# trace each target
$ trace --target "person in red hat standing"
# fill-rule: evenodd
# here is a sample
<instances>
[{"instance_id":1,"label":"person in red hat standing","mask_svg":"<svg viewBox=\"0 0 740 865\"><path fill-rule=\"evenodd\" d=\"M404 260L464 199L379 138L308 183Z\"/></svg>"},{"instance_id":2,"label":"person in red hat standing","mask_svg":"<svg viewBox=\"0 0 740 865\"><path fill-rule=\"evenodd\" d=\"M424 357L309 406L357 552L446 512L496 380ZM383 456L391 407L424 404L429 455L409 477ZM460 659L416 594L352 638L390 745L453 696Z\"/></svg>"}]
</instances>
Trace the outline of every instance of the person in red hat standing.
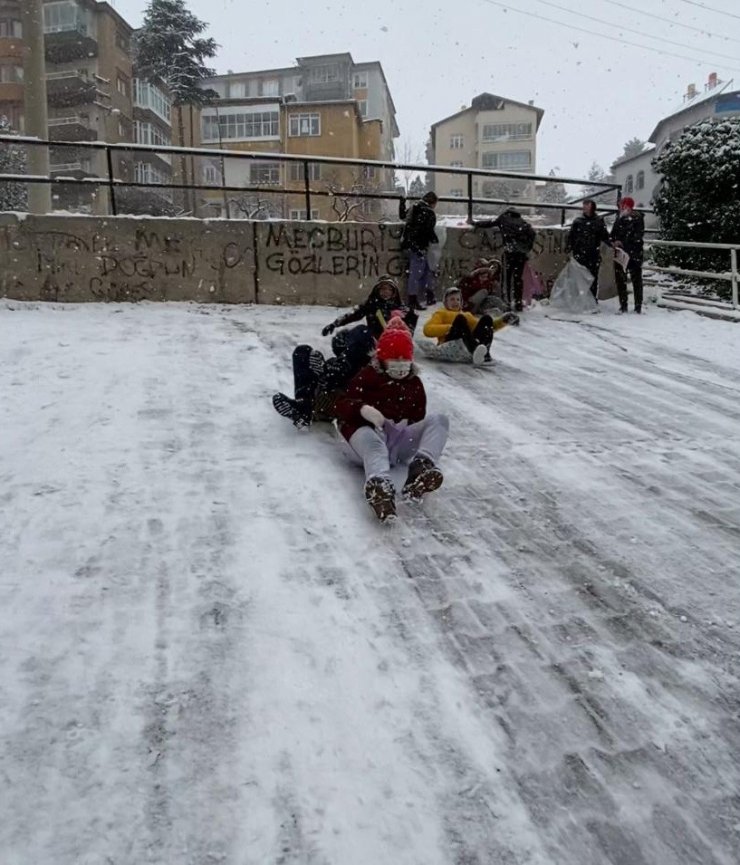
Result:
<instances>
[{"instance_id":1,"label":"person in red hat standing","mask_svg":"<svg viewBox=\"0 0 740 865\"><path fill-rule=\"evenodd\" d=\"M366 480L364 491L366 500L382 523L396 516L396 493L390 474L391 465L410 464L402 493L407 501L420 502L424 495L439 488L443 481L442 473L436 464L447 441L449 423L445 414L426 414L426 393L413 362L413 342L411 334L399 316L394 315L378 341L376 355L372 363L360 371L350 383L344 396L337 401L335 409L346 450L353 461L364 466Z\"/></svg>"},{"instance_id":2,"label":"person in red hat standing","mask_svg":"<svg viewBox=\"0 0 740 865\"><path fill-rule=\"evenodd\" d=\"M623 197L620 203L620 213L612 228L611 239L613 246L618 249L622 249L630 256L626 269L615 261L615 275L620 305L620 313L626 313L628 309L627 274L629 273L633 288L635 313L641 313L643 297L643 285L642 268L644 257L644 234L645 228L643 214L634 209L635 203L632 197Z\"/></svg>"}]
</instances>

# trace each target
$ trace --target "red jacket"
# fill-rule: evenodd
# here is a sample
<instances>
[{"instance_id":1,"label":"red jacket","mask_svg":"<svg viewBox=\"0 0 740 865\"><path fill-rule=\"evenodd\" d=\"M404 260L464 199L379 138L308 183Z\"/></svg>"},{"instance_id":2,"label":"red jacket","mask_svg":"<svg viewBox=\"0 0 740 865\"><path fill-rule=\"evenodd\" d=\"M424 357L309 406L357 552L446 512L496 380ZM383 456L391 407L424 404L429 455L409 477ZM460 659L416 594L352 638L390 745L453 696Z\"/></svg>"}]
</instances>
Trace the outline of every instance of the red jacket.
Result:
<instances>
[{"instance_id":1,"label":"red jacket","mask_svg":"<svg viewBox=\"0 0 740 865\"><path fill-rule=\"evenodd\" d=\"M426 413L426 394L420 378L413 371L406 379L396 380L372 365L363 368L351 381L345 394L336 401L335 410L339 423L340 432L347 441L361 426L372 426L360 415L360 410L363 405L375 406L387 419L398 422L405 419L411 424L422 420Z\"/></svg>"}]
</instances>

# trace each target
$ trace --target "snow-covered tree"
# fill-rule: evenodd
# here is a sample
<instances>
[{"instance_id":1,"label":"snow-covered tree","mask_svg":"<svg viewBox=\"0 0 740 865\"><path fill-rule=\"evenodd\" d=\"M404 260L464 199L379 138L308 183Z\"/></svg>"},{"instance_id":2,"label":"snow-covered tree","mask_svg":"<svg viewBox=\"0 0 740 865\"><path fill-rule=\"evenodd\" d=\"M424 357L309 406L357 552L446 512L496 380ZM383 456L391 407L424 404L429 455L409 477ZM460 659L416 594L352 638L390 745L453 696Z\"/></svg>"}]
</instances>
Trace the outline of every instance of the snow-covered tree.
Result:
<instances>
[{"instance_id":1,"label":"snow-covered tree","mask_svg":"<svg viewBox=\"0 0 740 865\"><path fill-rule=\"evenodd\" d=\"M645 148L645 142L636 137L634 137L624 144L624 150L622 158L631 158L642 153Z\"/></svg>"},{"instance_id":2,"label":"snow-covered tree","mask_svg":"<svg viewBox=\"0 0 740 865\"><path fill-rule=\"evenodd\" d=\"M737 243L740 233L740 117L731 117L721 121L705 121L688 128L676 139L668 143L659 156L653 160L654 169L662 176L662 183L654 201L654 208L660 220L661 239L668 240L720 243ZM729 270L729 253L677 248L655 250L654 257L659 263L680 266L686 269L725 272ZM729 283L716 281L704 287L722 296L730 296Z\"/></svg>"},{"instance_id":3,"label":"snow-covered tree","mask_svg":"<svg viewBox=\"0 0 740 865\"><path fill-rule=\"evenodd\" d=\"M567 195L564 183L552 181L548 182L542 189L539 195L540 201L547 203L564 203L567 199ZM556 178L556 169L552 169L548 174L548 177Z\"/></svg>"},{"instance_id":4,"label":"snow-covered tree","mask_svg":"<svg viewBox=\"0 0 740 865\"><path fill-rule=\"evenodd\" d=\"M25 184L0 181L0 211L27 211L28 199L27 188ZM0 145L0 174L25 174L27 170L27 160L25 150L14 145L3 142ZM0 135L7 135L14 134L8 119L0 114Z\"/></svg>"},{"instance_id":5,"label":"snow-covered tree","mask_svg":"<svg viewBox=\"0 0 740 865\"><path fill-rule=\"evenodd\" d=\"M177 115L179 142L184 142L183 105L200 106L212 101L216 94L212 91L201 87L203 80L213 76L216 71L205 65L205 61L215 56L218 45L212 38L202 36L208 26L189 11L184 0L150 0L145 12L143 26L137 33L135 61L138 75L155 84L160 80L165 82L170 92ZM184 182L188 183L186 158L182 156L180 162Z\"/></svg>"},{"instance_id":6,"label":"snow-covered tree","mask_svg":"<svg viewBox=\"0 0 740 865\"><path fill-rule=\"evenodd\" d=\"M408 196L412 198L421 198L428 191L426 187L424 179L420 176L418 176L411 181L408 190Z\"/></svg>"}]
</instances>

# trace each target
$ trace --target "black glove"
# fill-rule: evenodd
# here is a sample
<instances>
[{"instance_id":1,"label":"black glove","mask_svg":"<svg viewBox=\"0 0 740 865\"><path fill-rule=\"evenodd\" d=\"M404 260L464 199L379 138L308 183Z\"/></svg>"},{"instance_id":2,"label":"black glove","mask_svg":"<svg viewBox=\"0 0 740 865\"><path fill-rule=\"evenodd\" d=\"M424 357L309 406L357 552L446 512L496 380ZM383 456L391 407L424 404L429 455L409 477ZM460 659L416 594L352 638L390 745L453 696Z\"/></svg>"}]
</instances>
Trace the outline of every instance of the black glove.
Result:
<instances>
[{"instance_id":1,"label":"black glove","mask_svg":"<svg viewBox=\"0 0 740 865\"><path fill-rule=\"evenodd\" d=\"M323 328L321 332L323 337L329 336L336 328L336 323L333 322Z\"/></svg>"},{"instance_id":2,"label":"black glove","mask_svg":"<svg viewBox=\"0 0 740 865\"><path fill-rule=\"evenodd\" d=\"M502 317L504 322L508 325L520 326L520 317L516 313L512 312L506 312Z\"/></svg>"}]
</instances>

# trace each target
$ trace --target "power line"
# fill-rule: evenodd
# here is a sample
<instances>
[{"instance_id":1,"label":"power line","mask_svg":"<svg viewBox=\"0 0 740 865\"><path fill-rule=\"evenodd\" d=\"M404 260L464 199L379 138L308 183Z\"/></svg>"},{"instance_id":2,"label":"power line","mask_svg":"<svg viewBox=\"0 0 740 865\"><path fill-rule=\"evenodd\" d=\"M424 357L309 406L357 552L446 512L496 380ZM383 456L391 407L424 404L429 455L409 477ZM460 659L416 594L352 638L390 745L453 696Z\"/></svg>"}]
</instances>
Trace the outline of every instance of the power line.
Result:
<instances>
[{"instance_id":1,"label":"power line","mask_svg":"<svg viewBox=\"0 0 740 865\"><path fill-rule=\"evenodd\" d=\"M681 0L681 1L693 6L697 7L705 11L710 11L740 20L740 15L705 5L694 0Z\"/></svg>"},{"instance_id":2,"label":"power line","mask_svg":"<svg viewBox=\"0 0 740 865\"><path fill-rule=\"evenodd\" d=\"M619 29L621 31L631 33L660 42L689 50L704 50L695 48L694 46L664 38L665 37L654 36L635 29L601 19L579 11L578 12L548 0L535 0L542 5L550 7L569 14L573 14L577 15L581 18L593 21L600 24ZM722 59L737 62L738 58L737 55L726 55L711 51L704 52L710 54Z\"/></svg>"},{"instance_id":3,"label":"power line","mask_svg":"<svg viewBox=\"0 0 740 865\"><path fill-rule=\"evenodd\" d=\"M608 0L610 5L620 7L632 12L638 13L644 16L652 18L669 24L696 32L706 36L723 40L740 43L740 39L736 39L709 31L693 25L685 24L679 21L642 10L638 8L613 0Z\"/></svg>"},{"instance_id":4,"label":"power line","mask_svg":"<svg viewBox=\"0 0 740 865\"><path fill-rule=\"evenodd\" d=\"M481 1L502 9L507 12L511 11L541 21L545 21L576 32L580 32L630 46L662 55L698 63L708 62L699 58L675 53L623 39L573 25L535 13L525 11L496 0L483 0ZM725 67L728 71L740 73L740 68L734 67Z\"/></svg>"}]
</instances>

